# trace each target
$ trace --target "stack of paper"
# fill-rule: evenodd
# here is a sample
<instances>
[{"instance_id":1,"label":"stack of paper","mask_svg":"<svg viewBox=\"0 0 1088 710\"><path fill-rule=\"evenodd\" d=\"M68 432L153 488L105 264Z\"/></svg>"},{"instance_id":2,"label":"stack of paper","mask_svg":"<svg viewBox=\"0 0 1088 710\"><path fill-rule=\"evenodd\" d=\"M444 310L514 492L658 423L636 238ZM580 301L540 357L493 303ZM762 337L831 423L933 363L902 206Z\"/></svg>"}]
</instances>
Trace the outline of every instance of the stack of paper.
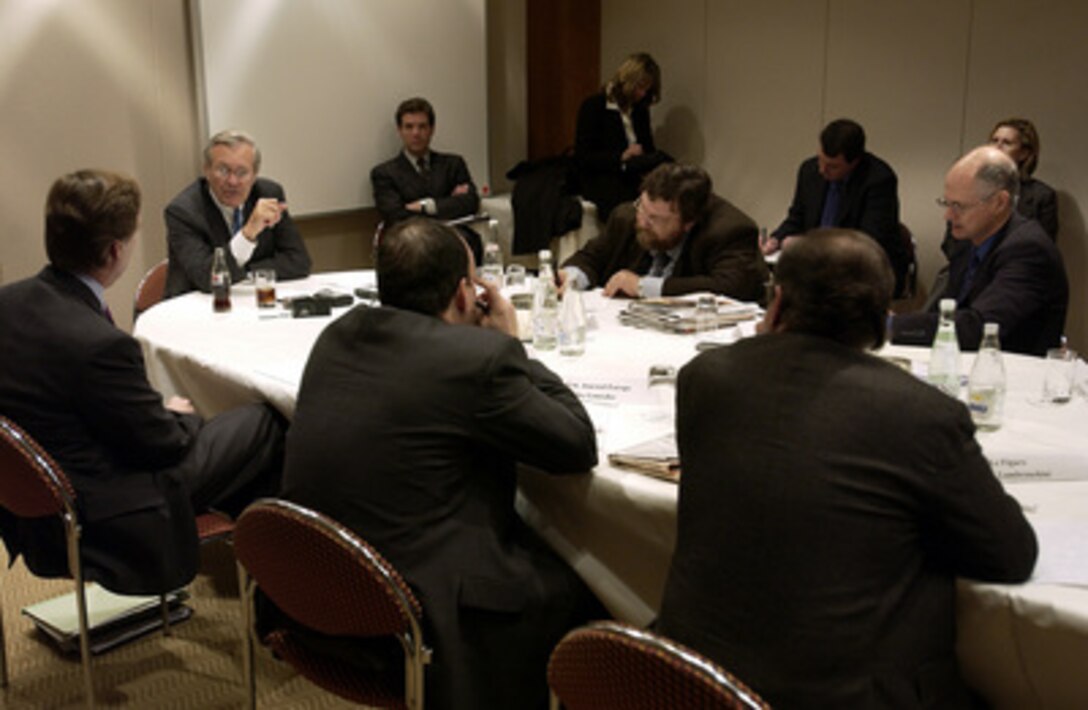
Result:
<instances>
[{"instance_id":1,"label":"stack of paper","mask_svg":"<svg viewBox=\"0 0 1088 710\"><path fill-rule=\"evenodd\" d=\"M609 454L608 459L611 465L675 482L680 478L680 464L675 435L670 433Z\"/></svg>"}]
</instances>

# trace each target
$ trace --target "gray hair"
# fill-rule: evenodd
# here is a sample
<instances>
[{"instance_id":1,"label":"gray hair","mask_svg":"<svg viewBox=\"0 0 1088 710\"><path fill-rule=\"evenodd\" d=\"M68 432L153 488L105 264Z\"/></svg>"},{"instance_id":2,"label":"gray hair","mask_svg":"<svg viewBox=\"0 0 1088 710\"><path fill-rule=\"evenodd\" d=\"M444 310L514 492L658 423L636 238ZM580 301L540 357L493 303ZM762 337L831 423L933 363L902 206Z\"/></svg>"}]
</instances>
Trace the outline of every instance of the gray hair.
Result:
<instances>
[{"instance_id":1,"label":"gray hair","mask_svg":"<svg viewBox=\"0 0 1088 710\"><path fill-rule=\"evenodd\" d=\"M974 178L976 185L984 185L988 187L990 192L1005 190L1009 195L1011 204L1015 205L1019 195L1020 182L1018 167L1013 160L994 148L994 152L982 151L978 169L975 173Z\"/></svg>"},{"instance_id":2,"label":"gray hair","mask_svg":"<svg viewBox=\"0 0 1088 710\"><path fill-rule=\"evenodd\" d=\"M210 138L203 151L204 163L206 167L212 165L211 152L214 147L222 145L232 148L240 144L246 144L252 146L254 153L254 173L259 173L261 158L260 150L252 136L241 130L229 129L218 132Z\"/></svg>"}]
</instances>

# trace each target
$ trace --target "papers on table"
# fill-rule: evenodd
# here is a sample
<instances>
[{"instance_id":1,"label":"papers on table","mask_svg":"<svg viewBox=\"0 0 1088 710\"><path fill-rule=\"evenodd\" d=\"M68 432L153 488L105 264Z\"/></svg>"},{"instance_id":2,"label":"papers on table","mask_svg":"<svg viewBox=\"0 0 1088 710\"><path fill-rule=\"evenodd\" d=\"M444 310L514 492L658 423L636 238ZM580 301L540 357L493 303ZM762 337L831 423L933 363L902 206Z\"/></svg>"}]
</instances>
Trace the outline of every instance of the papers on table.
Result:
<instances>
[{"instance_id":1,"label":"papers on table","mask_svg":"<svg viewBox=\"0 0 1088 710\"><path fill-rule=\"evenodd\" d=\"M1029 515L1030 521L1036 533L1039 546L1039 554L1031 582L1043 584L1058 584L1088 586L1088 521L1065 519L1044 519Z\"/></svg>"},{"instance_id":2,"label":"papers on table","mask_svg":"<svg viewBox=\"0 0 1088 710\"><path fill-rule=\"evenodd\" d=\"M631 470L672 481L678 481L680 474L680 463L675 435L670 433L609 454L608 459L611 465Z\"/></svg>"},{"instance_id":3,"label":"papers on table","mask_svg":"<svg viewBox=\"0 0 1088 710\"><path fill-rule=\"evenodd\" d=\"M759 306L711 294L690 294L684 297L672 297L650 298L631 301L624 310L619 313L619 319L622 324L636 327L649 328L670 333L690 334L705 330L713 330L754 319L759 313ZM700 295L716 298L716 311L703 314L696 310Z\"/></svg>"}]
</instances>

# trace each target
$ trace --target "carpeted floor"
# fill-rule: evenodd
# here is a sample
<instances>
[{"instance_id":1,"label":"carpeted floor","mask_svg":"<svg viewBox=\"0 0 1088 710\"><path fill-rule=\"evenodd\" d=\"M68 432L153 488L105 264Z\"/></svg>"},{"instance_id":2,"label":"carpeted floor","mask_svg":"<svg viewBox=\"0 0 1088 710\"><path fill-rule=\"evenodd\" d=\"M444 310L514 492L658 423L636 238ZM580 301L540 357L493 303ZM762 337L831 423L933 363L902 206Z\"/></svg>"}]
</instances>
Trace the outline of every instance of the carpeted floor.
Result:
<instances>
[{"instance_id":1,"label":"carpeted floor","mask_svg":"<svg viewBox=\"0 0 1088 710\"><path fill-rule=\"evenodd\" d=\"M245 701L241 665L241 625L236 573L230 547L222 542L203 547L201 572L189 589L194 616L174 629L172 638L155 632L92 659L98 707L201 709L241 708ZM20 560L9 570L6 555L0 545L0 590L9 674L9 688L0 691L0 707L15 710L83 707L84 695L78 655L64 656L19 612L23 606L73 590L71 580L40 580L29 574ZM263 649L257 649L258 706L262 708L329 708L354 707L311 685Z\"/></svg>"}]
</instances>

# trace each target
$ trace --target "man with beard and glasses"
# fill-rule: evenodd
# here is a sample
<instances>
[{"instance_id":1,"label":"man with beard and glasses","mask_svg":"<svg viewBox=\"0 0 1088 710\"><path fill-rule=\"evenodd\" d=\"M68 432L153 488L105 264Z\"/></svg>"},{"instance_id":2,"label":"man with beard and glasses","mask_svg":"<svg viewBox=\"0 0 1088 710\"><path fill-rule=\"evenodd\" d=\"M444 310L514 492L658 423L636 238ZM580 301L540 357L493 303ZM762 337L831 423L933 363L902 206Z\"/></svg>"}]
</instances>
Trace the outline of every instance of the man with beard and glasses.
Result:
<instances>
[{"instance_id":1,"label":"man with beard and glasses","mask_svg":"<svg viewBox=\"0 0 1088 710\"><path fill-rule=\"evenodd\" d=\"M726 200L712 193L711 178L702 168L669 162L653 170L643 181L638 199L613 209L603 234L593 239L563 264L559 274L561 286L584 290L601 286L606 296L647 297L668 296L707 291L749 301L760 301L768 274L758 247L758 230L752 219Z\"/></svg>"}]
</instances>

